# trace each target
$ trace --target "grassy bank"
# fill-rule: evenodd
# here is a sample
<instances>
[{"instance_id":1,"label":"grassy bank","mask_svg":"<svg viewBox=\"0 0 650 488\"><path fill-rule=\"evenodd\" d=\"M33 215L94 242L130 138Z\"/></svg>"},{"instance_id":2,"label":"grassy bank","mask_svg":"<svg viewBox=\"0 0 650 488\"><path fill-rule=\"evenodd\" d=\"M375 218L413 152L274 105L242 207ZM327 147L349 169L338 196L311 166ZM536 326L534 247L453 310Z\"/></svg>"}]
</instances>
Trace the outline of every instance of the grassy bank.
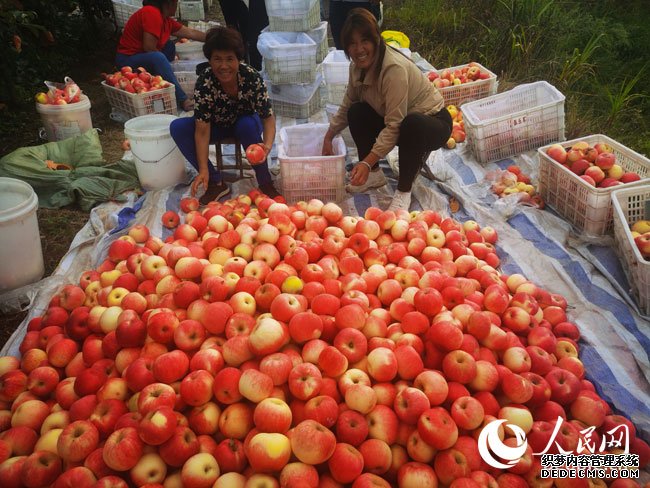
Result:
<instances>
[{"instance_id":1,"label":"grassy bank","mask_svg":"<svg viewBox=\"0 0 650 488\"><path fill-rule=\"evenodd\" d=\"M545 79L566 95L565 112L568 138L598 133L603 133L644 154L650 154L650 131L647 120L650 106L647 78L650 72L647 53L650 49L650 31L646 26L650 13L650 3L640 0L621 2L602 0L580 1L530 0L395 0L386 7L384 28L403 31L411 38L412 49L417 51L439 69L476 60L498 75L501 91L518 84Z\"/></svg>"}]
</instances>

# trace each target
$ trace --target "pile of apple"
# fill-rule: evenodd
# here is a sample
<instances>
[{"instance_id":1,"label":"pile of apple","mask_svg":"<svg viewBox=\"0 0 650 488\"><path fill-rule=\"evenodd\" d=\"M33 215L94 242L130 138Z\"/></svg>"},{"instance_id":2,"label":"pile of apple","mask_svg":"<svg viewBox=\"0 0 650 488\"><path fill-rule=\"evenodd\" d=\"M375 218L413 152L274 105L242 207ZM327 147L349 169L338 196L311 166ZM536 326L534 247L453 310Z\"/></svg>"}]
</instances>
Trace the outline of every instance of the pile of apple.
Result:
<instances>
[{"instance_id":1,"label":"pile of apple","mask_svg":"<svg viewBox=\"0 0 650 488\"><path fill-rule=\"evenodd\" d=\"M73 104L79 102L82 94L80 87L75 83L67 83L63 89L55 88L54 87L47 92L40 92L35 95L36 102L40 104L61 105Z\"/></svg>"},{"instance_id":2,"label":"pile of apple","mask_svg":"<svg viewBox=\"0 0 650 488\"><path fill-rule=\"evenodd\" d=\"M131 67L126 66L111 74L103 73L106 83L115 88L131 93L144 93L165 88L171 85L160 76L151 75L145 68L139 67L136 73Z\"/></svg>"},{"instance_id":3,"label":"pile of apple","mask_svg":"<svg viewBox=\"0 0 650 488\"><path fill-rule=\"evenodd\" d=\"M576 451L587 426L596 427L589 440L597 446L604 433L621 423L630 427L630 447L646 466L650 451L628 419L614 414L584 375L584 367L578 356L580 332L566 316L566 300L535 285L521 275L499 273L495 231L471 221L460 223L430 210L418 212L367 210L364 218L345 216L338 205L314 200L289 206L254 191L223 203L213 202L201 209L196 198L183 199L184 223L175 211L163 217L172 234L163 241L138 224L110 245L107 257L97 269L83 272L78 283L65 285L52 299L44 315L32 319L20 348L21 358L0 357L0 485L4 487L173 487L196 488L292 487L448 487L456 488L549 486L579 488L606 484L572 479L541 480L539 452L549 443L558 416L565 419L550 452ZM484 425L501 418L527 432L528 447L521 460L506 472L491 468L479 455L477 439ZM506 445L517 445L513 433L501 426ZM634 482L615 480L609 487L639 486Z\"/></svg>"},{"instance_id":4,"label":"pile of apple","mask_svg":"<svg viewBox=\"0 0 650 488\"><path fill-rule=\"evenodd\" d=\"M438 88L444 88L482 80L489 79L491 75L486 71L482 71L480 65L475 62L471 62L461 68L453 70L449 69L444 69L440 72L433 70L427 74L428 79Z\"/></svg>"},{"instance_id":5,"label":"pile of apple","mask_svg":"<svg viewBox=\"0 0 650 488\"><path fill-rule=\"evenodd\" d=\"M650 220L639 220L630 226L632 237L643 258L647 260L650 258Z\"/></svg>"},{"instance_id":6,"label":"pile of apple","mask_svg":"<svg viewBox=\"0 0 650 488\"><path fill-rule=\"evenodd\" d=\"M597 143L592 147L585 141L580 141L567 148L559 144L554 144L549 147L546 152L548 156L577 175L589 185L600 188L607 188L640 180L640 176L634 172L628 172L621 166L616 163L616 158L612 147L606 143Z\"/></svg>"},{"instance_id":7,"label":"pile of apple","mask_svg":"<svg viewBox=\"0 0 650 488\"><path fill-rule=\"evenodd\" d=\"M447 109L451 116L453 122L451 135L446 144L447 149L452 149L456 147L456 144L461 143L465 141L466 136L463 117L462 112L454 105L449 105Z\"/></svg>"},{"instance_id":8,"label":"pile of apple","mask_svg":"<svg viewBox=\"0 0 650 488\"><path fill-rule=\"evenodd\" d=\"M501 198L514 194L518 194L520 203L527 203L542 209L545 205L541 196L537 191L534 185L532 185L530 176L524 173L518 165L509 165L506 171L500 173L498 180L492 183L491 190Z\"/></svg>"}]
</instances>

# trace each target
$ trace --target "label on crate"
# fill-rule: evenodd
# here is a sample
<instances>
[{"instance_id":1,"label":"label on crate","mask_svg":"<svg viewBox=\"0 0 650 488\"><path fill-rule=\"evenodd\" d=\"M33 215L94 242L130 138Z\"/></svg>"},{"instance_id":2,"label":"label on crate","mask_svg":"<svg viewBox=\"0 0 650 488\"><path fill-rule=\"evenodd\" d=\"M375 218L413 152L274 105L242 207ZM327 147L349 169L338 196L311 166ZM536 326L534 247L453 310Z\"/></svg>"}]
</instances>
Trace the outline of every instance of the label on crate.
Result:
<instances>
[{"instance_id":1,"label":"label on crate","mask_svg":"<svg viewBox=\"0 0 650 488\"><path fill-rule=\"evenodd\" d=\"M527 122L527 118L526 116L522 116L515 119L513 119L509 120L509 124L511 128L514 128Z\"/></svg>"},{"instance_id":2,"label":"label on crate","mask_svg":"<svg viewBox=\"0 0 650 488\"><path fill-rule=\"evenodd\" d=\"M158 113L166 111L165 110L164 100L162 98L158 98L153 100L152 101L152 108L154 113Z\"/></svg>"}]
</instances>

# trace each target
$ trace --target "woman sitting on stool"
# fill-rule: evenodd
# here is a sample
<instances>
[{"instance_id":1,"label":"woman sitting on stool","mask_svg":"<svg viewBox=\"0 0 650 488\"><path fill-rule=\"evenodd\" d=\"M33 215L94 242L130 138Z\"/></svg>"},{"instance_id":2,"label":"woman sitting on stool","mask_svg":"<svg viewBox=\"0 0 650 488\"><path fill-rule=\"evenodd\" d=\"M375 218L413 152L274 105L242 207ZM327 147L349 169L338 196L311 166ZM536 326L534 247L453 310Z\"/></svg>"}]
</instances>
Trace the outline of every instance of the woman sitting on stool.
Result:
<instances>
[{"instance_id":1,"label":"woman sitting on stool","mask_svg":"<svg viewBox=\"0 0 650 488\"><path fill-rule=\"evenodd\" d=\"M160 75L164 80L174 84L177 104L184 110L191 110L194 102L186 96L173 71L170 63L175 57L175 44L170 40L170 36L183 37L197 41L205 42L205 33L185 26L172 18L176 11L178 0L143 0L143 7L135 12L129 19L124 27L118 46L116 58L116 64L118 68L129 66L134 70L141 66L154 75Z\"/></svg>"},{"instance_id":2,"label":"woman sitting on stool","mask_svg":"<svg viewBox=\"0 0 650 488\"><path fill-rule=\"evenodd\" d=\"M452 130L452 119L444 104L442 95L412 61L393 48L387 46L381 36L377 22L371 13L364 9L354 9L350 13L342 29L341 40L346 55L351 60L348 84L344 99L325 136L323 146L323 155L332 155L332 138L347 126L357 147L360 160L353 168L351 174L351 184L346 189L351 193L361 192L386 185L386 180L377 162L386 156L395 146L399 146L399 177L397 190L389 208L394 211L398 209L410 210L412 184L430 152L443 146L449 138Z\"/></svg>"},{"instance_id":3,"label":"woman sitting on stool","mask_svg":"<svg viewBox=\"0 0 650 488\"><path fill-rule=\"evenodd\" d=\"M196 194L199 186L203 186L205 193L200 200L203 204L224 197L230 190L215 167L208 159L209 145L226 138L236 137L246 149L250 144L258 144L264 149L264 159L262 163L253 166L260 190L271 198L278 196L268 169L267 158L275 138L275 120L266 87L260 75L256 70L242 62L245 51L241 35L236 30L225 27L216 27L207 32L203 53L210 62L197 66L198 77L194 94L195 104L193 117L175 119L169 127L172 137L184 156L200 172L192 184L192 195Z\"/></svg>"}]
</instances>

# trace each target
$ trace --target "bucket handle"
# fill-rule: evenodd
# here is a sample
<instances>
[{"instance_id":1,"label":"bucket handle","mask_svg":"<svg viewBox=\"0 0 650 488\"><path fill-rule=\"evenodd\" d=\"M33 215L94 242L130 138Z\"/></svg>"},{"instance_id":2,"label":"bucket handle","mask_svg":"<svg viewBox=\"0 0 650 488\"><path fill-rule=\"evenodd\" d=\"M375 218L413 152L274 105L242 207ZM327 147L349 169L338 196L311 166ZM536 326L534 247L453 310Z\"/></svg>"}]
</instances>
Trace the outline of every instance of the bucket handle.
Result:
<instances>
[{"instance_id":1,"label":"bucket handle","mask_svg":"<svg viewBox=\"0 0 650 488\"><path fill-rule=\"evenodd\" d=\"M171 150L158 160L157 161L153 160L146 160L140 157L133 151L133 147L131 147L131 151L133 155L143 163L150 164L154 164L164 160L167 157L177 148L177 145L174 145Z\"/></svg>"}]
</instances>

